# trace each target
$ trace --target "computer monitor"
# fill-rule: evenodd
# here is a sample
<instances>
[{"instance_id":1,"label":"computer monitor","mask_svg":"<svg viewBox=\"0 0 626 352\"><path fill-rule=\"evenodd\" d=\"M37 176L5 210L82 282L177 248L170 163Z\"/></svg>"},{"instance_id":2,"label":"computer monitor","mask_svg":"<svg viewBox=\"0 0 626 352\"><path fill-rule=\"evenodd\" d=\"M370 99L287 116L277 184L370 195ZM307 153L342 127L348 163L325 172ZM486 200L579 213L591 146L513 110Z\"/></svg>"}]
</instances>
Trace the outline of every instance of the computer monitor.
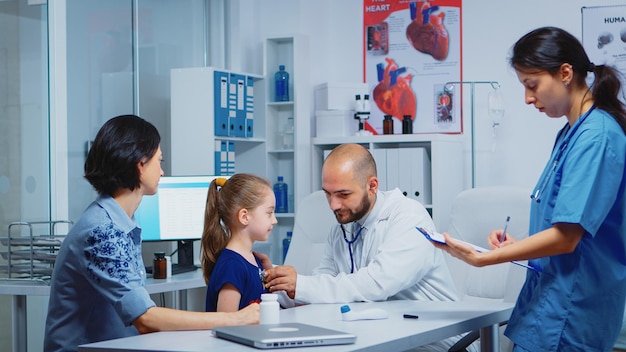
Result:
<instances>
[{"instance_id":1,"label":"computer monitor","mask_svg":"<svg viewBox=\"0 0 626 352\"><path fill-rule=\"evenodd\" d=\"M194 264L193 241L201 239L203 230L205 209L208 188L212 180L218 177L228 177L226 176L164 176L160 179L158 191L155 195L144 196L134 215L137 222L142 229L142 241L177 241L177 253L178 263L173 266L173 273L177 273L197 269Z\"/></svg>"}]
</instances>

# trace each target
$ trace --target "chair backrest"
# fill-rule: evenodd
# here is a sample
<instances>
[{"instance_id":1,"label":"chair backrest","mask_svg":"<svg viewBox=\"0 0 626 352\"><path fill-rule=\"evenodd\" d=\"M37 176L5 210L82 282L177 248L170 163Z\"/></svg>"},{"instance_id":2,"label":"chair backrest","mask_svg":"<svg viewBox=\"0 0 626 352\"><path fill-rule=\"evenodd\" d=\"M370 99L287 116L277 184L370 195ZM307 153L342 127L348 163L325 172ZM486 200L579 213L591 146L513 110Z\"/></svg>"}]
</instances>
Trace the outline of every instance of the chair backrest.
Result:
<instances>
[{"instance_id":1,"label":"chair backrest","mask_svg":"<svg viewBox=\"0 0 626 352\"><path fill-rule=\"evenodd\" d=\"M294 266L299 274L310 275L313 269L319 265L331 227L338 222L330 208L324 191L316 191L302 199L298 204L294 222L294 227L291 242L285 260L285 264Z\"/></svg>"},{"instance_id":2,"label":"chair backrest","mask_svg":"<svg viewBox=\"0 0 626 352\"><path fill-rule=\"evenodd\" d=\"M528 236L530 203L530 190L521 187L501 186L492 186L469 189L459 193L452 203L450 227L447 231L451 236L488 249L487 238L491 231L504 227L507 216L511 216L507 232L518 240ZM494 299L514 302L525 279L526 269L510 263L506 263L478 268L470 266L446 254L447 262L462 299Z\"/></svg>"}]
</instances>

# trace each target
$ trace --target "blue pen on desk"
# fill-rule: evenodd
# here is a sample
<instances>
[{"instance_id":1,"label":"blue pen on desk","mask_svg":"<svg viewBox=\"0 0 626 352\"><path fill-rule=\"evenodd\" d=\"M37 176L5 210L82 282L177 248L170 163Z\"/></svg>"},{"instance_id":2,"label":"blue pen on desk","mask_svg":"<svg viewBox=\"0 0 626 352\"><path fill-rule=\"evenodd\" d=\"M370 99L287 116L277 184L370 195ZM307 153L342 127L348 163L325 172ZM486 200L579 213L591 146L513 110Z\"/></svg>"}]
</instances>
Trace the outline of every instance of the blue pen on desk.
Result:
<instances>
[{"instance_id":1,"label":"blue pen on desk","mask_svg":"<svg viewBox=\"0 0 626 352\"><path fill-rule=\"evenodd\" d=\"M500 239L500 243L501 245L504 241L506 237L506 232L509 224L510 218L510 216L507 216L505 224L502 235L501 235Z\"/></svg>"}]
</instances>

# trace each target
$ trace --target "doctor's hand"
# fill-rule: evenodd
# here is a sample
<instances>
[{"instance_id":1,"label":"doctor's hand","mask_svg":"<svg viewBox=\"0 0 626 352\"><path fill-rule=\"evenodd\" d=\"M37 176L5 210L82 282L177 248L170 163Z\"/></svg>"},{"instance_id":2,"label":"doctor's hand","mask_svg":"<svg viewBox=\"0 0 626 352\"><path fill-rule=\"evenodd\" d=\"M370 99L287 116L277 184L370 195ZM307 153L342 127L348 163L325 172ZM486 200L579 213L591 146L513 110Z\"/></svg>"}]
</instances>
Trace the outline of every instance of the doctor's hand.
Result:
<instances>
[{"instance_id":1,"label":"doctor's hand","mask_svg":"<svg viewBox=\"0 0 626 352\"><path fill-rule=\"evenodd\" d=\"M442 244L437 242L432 242L436 247L445 251L451 255L473 266L479 267L484 266L480 260L484 253L477 252L473 247L465 243L460 242L455 240L446 233L444 231L443 235L446 241L446 244Z\"/></svg>"},{"instance_id":2,"label":"doctor's hand","mask_svg":"<svg viewBox=\"0 0 626 352\"><path fill-rule=\"evenodd\" d=\"M517 240L511 236L507 233L503 233L504 230L500 229L500 230L491 231L489 237L488 235L487 241L489 245L492 250L494 249L503 247L512 244ZM504 235L503 242L501 240Z\"/></svg>"},{"instance_id":3,"label":"doctor's hand","mask_svg":"<svg viewBox=\"0 0 626 352\"><path fill-rule=\"evenodd\" d=\"M297 276L297 272L293 266L284 266L277 266L270 269L266 269L266 282L265 287L269 289L270 292L282 291L284 290L291 299L295 299L295 295Z\"/></svg>"},{"instance_id":4,"label":"doctor's hand","mask_svg":"<svg viewBox=\"0 0 626 352\"><path fill-rule=\"evenodd\" d=\"M253 255L259 260L264 270L267 270L272 268L273 266L272 262L266 254L259 252L253 251Z\"/></svg>"}]
</instances>

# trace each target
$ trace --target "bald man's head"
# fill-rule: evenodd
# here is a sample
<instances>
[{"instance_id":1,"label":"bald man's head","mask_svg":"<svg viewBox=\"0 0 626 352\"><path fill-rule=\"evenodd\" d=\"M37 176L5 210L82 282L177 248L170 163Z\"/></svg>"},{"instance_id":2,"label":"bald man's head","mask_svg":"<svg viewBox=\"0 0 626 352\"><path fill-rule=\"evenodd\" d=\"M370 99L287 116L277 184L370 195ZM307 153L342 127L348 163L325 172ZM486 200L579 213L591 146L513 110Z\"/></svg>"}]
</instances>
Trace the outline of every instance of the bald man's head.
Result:
<instances>
[{"instance_id":1,"label":"bald man's head","mask_svg":"<svg viewBox=\"0 0 626 352\"><path fill-rule=\"evenodd\" d=\"M336 147L328 156L324 162L322 172L324 175L324 170L331 168L336 171L341 171L342 174L353 177L354 181L361 183L367 182L370 177L377 177L376 164L370 152L362 146L358 144L343 144Z\"/></svg>"},{"instance_id":2,"label":"bald man's head","mask_svg":"<svg viewBox=\"0 0 626 352\"><path fill-rule=\"evenodd\" d=\"M322 168L322 188L326 194L329 205L339 223L344 224L362 219L373 207L376 201L376 195L378 188L378 180L376 176L376 167L374 159L367 149L357 144L344 144L335 148L327 157Z\"/></svg>"}]
</instances>

